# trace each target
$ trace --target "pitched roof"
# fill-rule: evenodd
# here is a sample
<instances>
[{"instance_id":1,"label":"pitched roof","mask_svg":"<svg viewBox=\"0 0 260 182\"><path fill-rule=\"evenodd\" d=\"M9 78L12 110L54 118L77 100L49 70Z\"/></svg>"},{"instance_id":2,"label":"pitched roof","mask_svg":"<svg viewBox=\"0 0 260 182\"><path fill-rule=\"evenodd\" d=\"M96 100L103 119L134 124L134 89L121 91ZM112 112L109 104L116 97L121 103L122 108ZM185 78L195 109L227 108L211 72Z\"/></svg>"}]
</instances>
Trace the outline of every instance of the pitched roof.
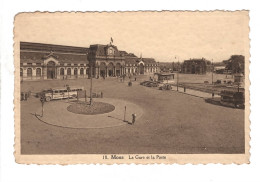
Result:
<instances>
[{"instance_id":1,"label":"pitched roof","mask_svg":"<svg viewBox=\"0 0 260 182\"><path fill-rule=\"evenodd\" d=\"M122 57L122 54L121 56L120 51L118 51L117 47L113 45L106 45L97 44L93 45L90 45L89 52L91 55L92 53L95 54L97 56L107 56L107 50L109 47L113 47L115 51L114 56L118 57Z\"/></svg>"},{"instance_id":2,"label":"pitched roof","mask_svg":"<svg viewBox=\"0 0 260 182\"><path fill-rule=\"evenodd\" d=\"M125 57L125 63L128 64L137 64L138 63L140 59L136 57Z\"/></svg>"},{"instance_id":3,"label":"pitched roof","mask_svg":"<svg viewBox=\"0 0 260 182\"><path fill-rule=\"evenodd\" d=\"M51 51L55 52L70 53L87 54L88 52L88 48L81 47L69 46L60 45L48 44L39 43L27 42L20 42L20 50L27 50L34 51L49 52Z\"/></svg>"},{"instance_id":4,"label":"pitched roof","mask_svg":"<svg viewBox=\"0 0 260 182\"><path fill-rule=\"evenodd\" d=\"M83 63L88 63L87 59L87 55L73 54L68 54L54 53L50 56L52 56L57 60L62 63L80 63L85 64ZM20 55L20 61L21 63L26 62L37 63L41 63L46 59L48 55L50 55L49 53L39 52L21 52Z\"/></svg>"},{"instance_id":5,"label":"pitched roof","mask_svg":"<svg viewBox=\"0 0 260 182\"><path fill-rule=\"evenodd\" d=\"M154 58L142 58L142 61L146 64L156 64L156 62Z\"/></svg>"},{"instance_id":6,"label":"pitched roof","mask_svg":"<svg viewBox=\"0 0 260 182\"><path fill-rule=\"evenodd\" d=\"M201 59L196 59L184 60L184 63L199 62L204 62L206 65L207 60L203 58Z\"/></svg>"}]
</instances>

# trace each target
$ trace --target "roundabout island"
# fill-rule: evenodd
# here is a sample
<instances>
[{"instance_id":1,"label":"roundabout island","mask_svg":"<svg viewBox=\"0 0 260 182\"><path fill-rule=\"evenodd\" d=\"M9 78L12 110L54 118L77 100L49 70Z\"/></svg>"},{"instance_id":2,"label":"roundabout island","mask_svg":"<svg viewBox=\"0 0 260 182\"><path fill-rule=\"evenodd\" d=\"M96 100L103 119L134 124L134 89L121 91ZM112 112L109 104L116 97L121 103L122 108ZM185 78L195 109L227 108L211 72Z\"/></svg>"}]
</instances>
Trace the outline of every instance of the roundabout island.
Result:
<instances>
[{"instance_id":1,"label":"roundabout island","mask_svg":"<svg viewBox=\"0 0 260 182\"><path fill-rule=\"evenodd\" d=\"M76 103L72 104L67 107L67 110L73 113L77 114L94 115L108 113L113 111L114 109L115 111L115 106L111 104L102 102L94 102L90 105L89 103L82 101L77 101Z\"/></svg>"}]
</instances>

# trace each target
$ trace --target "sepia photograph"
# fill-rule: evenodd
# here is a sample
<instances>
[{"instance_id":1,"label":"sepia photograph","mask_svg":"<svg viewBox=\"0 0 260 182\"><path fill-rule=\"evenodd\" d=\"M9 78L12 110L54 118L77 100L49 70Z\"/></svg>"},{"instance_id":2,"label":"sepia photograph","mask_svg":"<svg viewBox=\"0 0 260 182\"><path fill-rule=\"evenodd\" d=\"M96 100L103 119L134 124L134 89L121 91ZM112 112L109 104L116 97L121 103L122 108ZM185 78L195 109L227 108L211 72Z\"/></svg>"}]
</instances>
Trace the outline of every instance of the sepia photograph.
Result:
<instances>
[{"instance_id":1,"label":"sepia photograph","mask_svg":"<svg viewBox=\"0 0 260 182\"><path fill-rule=\"evenodd\" d=\"M248 11L218 11L204 12L180 11L140 12L88 12L84 13L66 12L44 13L38 12L17 14L14 21L15 95L15 156L18 163L56 164L95 163L111 164L116 163L139 163L143 164L156 163L240 163L249 163L249 59L249 22Z\"/></svg>"}]
</instances>

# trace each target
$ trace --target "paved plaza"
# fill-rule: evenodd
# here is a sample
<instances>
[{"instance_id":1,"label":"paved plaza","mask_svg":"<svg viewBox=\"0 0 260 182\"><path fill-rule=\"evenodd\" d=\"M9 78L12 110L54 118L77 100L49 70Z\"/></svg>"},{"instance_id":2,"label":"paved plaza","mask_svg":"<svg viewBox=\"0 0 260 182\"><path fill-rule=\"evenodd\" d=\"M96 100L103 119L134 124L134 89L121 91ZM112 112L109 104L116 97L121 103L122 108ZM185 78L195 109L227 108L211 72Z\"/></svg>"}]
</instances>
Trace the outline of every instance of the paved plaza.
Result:
<instances>
[{"instance_id":1,"label":"paved plaza","mask_svg":"<svg viewBox=\"0 0 260 182\"><path fill-rule=\"evenodd\" d=\"M244 153L244 110L224 107L210 104L205 102L203 98L193 96L173 91L163 91L156 88L150 88L142 86L138 83L149 78L148 76L138 76L132 87L128 86L127 81L121 82L115 78L104 79L93 79L93 92L104 92L104 97L95 100L114 104L117 110L117 115L112 112L104 114L91 116L79 115L65 111L68 104L66 100L52 101L45 104L44 117L35 117L35 113L41 114L41 104L38 98L31 97L26 101L21 101L21 150L22 154L98 154L115 153L119 154L142 153L169 153L173 154L177 153L181 154L188 153ZM68 84L72 86L83 86L89 91L90 79L79 79L77 80L54 80L23 82L21 86L22 91L30 91L34 93L53 87L60 87ZM134 111L137 115L136 124L130 125L123 121L124 109L125 104L127 107L126 120L131 120L131 115ZM52 117L54 113L56 118Z\"/></svg>"},{"instance_id":2,"label":"paved plaza","mask_svg":"<svg viewBox=\"0 0 260 182\"><path fill-rule=\"evenodd\" d=\"M66 100L61 100L49 102L45 104L44 109L44 116L42 117L37 113L41 113L41 108L36 108L36 115L38 119L50 125L59 127L81 129L86 128L91 129L98 129L112 127L121 126L127 124L132 124L131 114L135 113L137 115L136 119L139 119L142 115L143 111L139 106L128 101L121 100L117 99L102 98L98 98L94 101L108 103L115 106L115 110L111 112L103 114L91 115L77 114L67 111L67 107L72 104ZM125 106L127 114L125 116Z\"/></svg>"}]
</instances>

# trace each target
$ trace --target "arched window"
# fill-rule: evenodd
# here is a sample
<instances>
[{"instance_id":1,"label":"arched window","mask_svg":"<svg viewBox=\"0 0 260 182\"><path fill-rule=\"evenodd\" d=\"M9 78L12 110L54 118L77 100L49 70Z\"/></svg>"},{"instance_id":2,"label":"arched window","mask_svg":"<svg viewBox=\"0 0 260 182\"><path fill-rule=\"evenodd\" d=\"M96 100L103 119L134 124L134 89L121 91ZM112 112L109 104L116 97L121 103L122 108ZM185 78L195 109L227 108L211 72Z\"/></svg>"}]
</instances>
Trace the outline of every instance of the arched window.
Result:
<instances>
[{"instance_id":1,"label":"arched window","mask_svg":"<svg viewBox=\"0 0 260 182\"><path fill-rule=\"evenodd\" d=\"M74 75L78 75L78 69L76 67L74 70Z\"/></svg>"},{"instance_id":2,"label":"arched window","mask_svg":"<svg viewBox=\"0 0 260 182\"><path fill-rule=\"evenodd\" d=\"M84 73L84 69L82 67L80 70L80 75L83 75Z\"/></svg>"},{"instance_id":3,"label":"arched window","mask_svg":"<svg viewBox=\"0 0 260 182\"><path fill-rule=\"evenodd\" d=\"M23 70L24 69L20 68L20 76L23 76Z\"/></svg>"},{"instance_id":4,"label":"arched window","mask_svg":"<svg viewBox=\"0 0 260 182\"><path fill-rule=\"evenodd\" d=\"M27 71L27 77L32 77L32 68L28 68Z\"/></svg>"},{"instance_id":5,"label":"arched window","mask_svg":"<svg viewBox=\"0 0 260 182\"><path fill-rule=\"evenodd\" d=\"M71 68L68 68L67 71L67 75L71 75Z\"/></svg>"},{"instance_id":6,"label":"arched window","mask_svg":"<svg viewBox=\"0 0 260 182\"><path fill-rule=\"evenodd\" d=\"M36 77L41 77L41 68L37 68L36 71Z\"/></svg>"},{"instance_id":7,"label":"arched window","mask_svg":"<svg viewBox=\"0 0 260 182\"><path fill-rule=\"evenodd\" d=\"M60 75L62 75L63 77L64 73L64 68L61 68L60 71Z\"/></svg>"}]
</instances>

